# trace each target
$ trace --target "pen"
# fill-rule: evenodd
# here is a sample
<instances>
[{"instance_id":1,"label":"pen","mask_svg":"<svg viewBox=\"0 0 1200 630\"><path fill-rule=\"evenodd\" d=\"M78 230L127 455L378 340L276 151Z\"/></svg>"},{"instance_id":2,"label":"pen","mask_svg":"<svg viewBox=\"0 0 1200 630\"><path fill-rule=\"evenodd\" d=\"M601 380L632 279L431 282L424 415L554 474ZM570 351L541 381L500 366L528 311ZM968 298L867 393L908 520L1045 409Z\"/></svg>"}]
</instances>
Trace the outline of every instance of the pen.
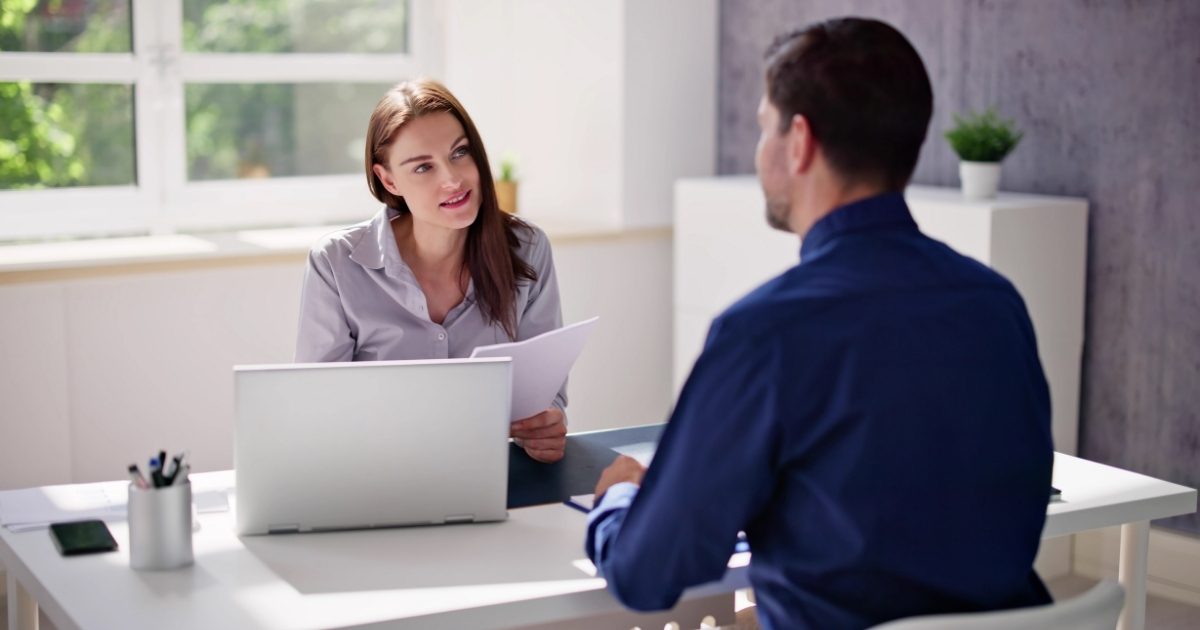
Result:
<instances>
[{"instance_id":1,"label":"pen","mask_svg":"<svg viewBox=\"0 0 1200 630\"><path fill-rule=\"evenodd\" d=\"M165 482L161 472L161 460L157 458L151 458L149 462L150 476L155 487L162 487Z\"/></svg>"},{"instance_id":2,"label":"pen","mask_svg":"<svg viewBox=\"0 0 1200 630\"><path fill-rule=\"evenodd\" d=\"M136 464L131 464L128 468L128 470L131 482L140 489L146 489L149 487Z\"/></svg>"},{"instance_id":3,"label":"pen","mask_svg":"<svg viewBox=\"0 0 1200 630\"><path fill-rule=\"evenodd\" d=\"M188 475L190 470L190 466L185 464L179 468L170 485L182 485L188 481Z\"/></svg>"},{"instance_id":4,"label":"pen","mask_svg":"<svg viewBox=\"0 0 1200 630\"><path fill-rule=\"evenodd\" d=\"M168 486L177 477L182 469L186 459L187 451L184 451L173 457L169 476L169 481Z\"/></svg>"}]
</instances>

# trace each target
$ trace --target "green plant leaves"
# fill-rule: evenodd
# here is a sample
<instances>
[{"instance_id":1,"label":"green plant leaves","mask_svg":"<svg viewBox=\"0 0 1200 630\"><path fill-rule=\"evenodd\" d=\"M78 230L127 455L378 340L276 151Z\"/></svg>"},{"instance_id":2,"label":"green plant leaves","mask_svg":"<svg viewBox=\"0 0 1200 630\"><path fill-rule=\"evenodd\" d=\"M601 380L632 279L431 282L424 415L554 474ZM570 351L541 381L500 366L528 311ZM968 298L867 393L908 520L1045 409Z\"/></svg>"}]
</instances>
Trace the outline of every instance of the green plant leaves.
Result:
<instances>
[{"instance_id":1,"label":"green plant leaves","mask_svg":"<svg viewBox=\"0 0 1200 630\"><path fill-rule=\"evenodd\" d=\"M1023 137L1023 132L1016 130L1014 121L1001 119L992 107L981 114L972 112L962 117L954 114L955 127L943 134L953 149L962 160L976 162L1000 162L1012 151Z\"/></svg>"}]
</instances>

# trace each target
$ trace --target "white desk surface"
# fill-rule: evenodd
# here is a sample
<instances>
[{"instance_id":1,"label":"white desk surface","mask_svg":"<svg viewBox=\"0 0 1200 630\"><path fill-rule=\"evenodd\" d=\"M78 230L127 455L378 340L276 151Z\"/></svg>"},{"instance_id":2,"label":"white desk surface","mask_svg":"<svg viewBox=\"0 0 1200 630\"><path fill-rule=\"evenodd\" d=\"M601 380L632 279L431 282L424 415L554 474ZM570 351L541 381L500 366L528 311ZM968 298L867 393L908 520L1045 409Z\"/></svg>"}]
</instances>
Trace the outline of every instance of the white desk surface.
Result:
<instances>
[{"instance_id":1,"label":"white desk surface","mask_svg":"<svg viewBox=\"0 0 1200 630\"><path fill-rule=\"evenodd\" d=\"M67 558L60 557L45 530L14 533L0 527L0 558L61 630L100 628L263 628L295 630L354 627L389 628L506 628L560 621L623 610L605 589L605 580L593 577L574 563L591 568L583 548L587 516L560 503L512 510L506 522L437 527L237 538L231 512L200 514L201 529L193 536L195 566L177 571L141 572L128 569L128 528L123 521L108 524L120 547L119 552ZM740 567L729 571L722 582L686 592L685 600L745 587L746 558L741 558ZM233 486L234 477L231 471L191 475L195 493Z\"/></svg>"},{"instance_id":2,"label":"white desk surface","mask_svg":"<svg viewBox=\"0 0 1200 630\"><path fill-rule=\"evenodd\" d=\"M1195 512L1197 507L1197 490L1132 472L1056 452L1052 484L1062 491L1062 501L1050 503L1042 538L1049 538L1122 524L1170 517Z\"/></svg>"},{"instance_id":3,"label":"white desk surface","mask_svg":"<svg viewBox=\"0 0 1200 630\"><path fill-rule=\"evenodd\" d=\"M574 564L584 559L585 514L556 504L512 510L507 522L427 528L237 538L230 512L200 514L202 528L194 537L196 564L192 568L166 572L139 572L128 569L128 534L124 522L109 525L121 548L120 552L70 558L59 557L45 530L13 534L0 527L0 559L27 588L61 630L77 628L262 628L294 630L349 627L396 628L501 628L561 621L619 610L619 606L604 589L604 580L591 577ZM1065 500L1050 505L1043 536L1054 537L1102 527L1190 513L1196 509L1196 490L1066 455L1056 454L1054 480ZM687 592L686 599L727 591L746 585L746 554L738 554L722 582ZM234 475L229 471L192 475L196 493L233 486Z\"/></svg>"}]
</instances>

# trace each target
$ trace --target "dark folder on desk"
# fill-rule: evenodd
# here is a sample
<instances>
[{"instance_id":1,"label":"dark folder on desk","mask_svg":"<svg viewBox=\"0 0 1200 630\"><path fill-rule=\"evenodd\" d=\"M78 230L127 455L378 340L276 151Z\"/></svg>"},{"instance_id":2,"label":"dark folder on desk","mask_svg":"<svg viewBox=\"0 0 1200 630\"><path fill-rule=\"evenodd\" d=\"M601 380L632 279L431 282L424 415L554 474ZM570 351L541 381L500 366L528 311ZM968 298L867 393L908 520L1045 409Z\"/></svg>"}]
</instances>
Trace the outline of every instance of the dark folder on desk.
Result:
<instances>
[{"instance_id":1,"label":"dark folder on desk","mask_svg":"<svg viewBox=\"0 0 1200 630\"><path fill-rule=\"evenodd\" d=\"M510 443L508 491L507 507L511 509L536 505L565 502L572 496L592 493L603 469L612 463L619 454L612 448L634 444L658 441L666 424L656 424L634 427L573 434L568 435L563 459L553 464L545 464L532 459L519 447Z\"/></svg>"}]
</instances>

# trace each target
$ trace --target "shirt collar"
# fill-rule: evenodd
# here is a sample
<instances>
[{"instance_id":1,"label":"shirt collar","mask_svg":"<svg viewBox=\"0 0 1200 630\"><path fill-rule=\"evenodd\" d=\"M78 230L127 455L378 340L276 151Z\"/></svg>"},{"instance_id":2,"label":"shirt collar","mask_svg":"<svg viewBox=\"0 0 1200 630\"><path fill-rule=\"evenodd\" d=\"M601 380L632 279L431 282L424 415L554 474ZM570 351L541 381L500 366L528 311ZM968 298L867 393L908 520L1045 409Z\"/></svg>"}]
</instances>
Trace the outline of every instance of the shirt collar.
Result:
<instances>
[{"instance_id":1,"label":"shirt collar","mask_svg":"<svg viewBox=\"0 0 1200 630\"><path fill-rule=\"evenodd\" d=\"M350 259L368 269L384 269L389 276L395 277L404 266L395 244L395 239L390 220L399 215L399 211L387 206L372 218L364 235L354 247L350 255Z\"/></svg>"},{"instance_id":2,"label":"shirt collar","mask_svg":"<svg viewBox=\"0 0 1200 630\"><path fill-rule=\"evenodd\" d=\"M802 252L815 252L828 243L838 237L853 232L898 229L907 229L916 230L917 226L908 209L902 193L893 193L882 194L845 205L836 209L816 222L804 237L802 243Z\"/></svg>"},{"instance_id":3,"label":"shirt collar","mask_svg":"<svg viewBox=\"0 0 1200 630\"><path fill-rule=\"evenodd\" d=\"M366 268L373 269L383 269L389 277L406 280L415 286L419 286L415 276L399 254L391 224L392 220L400 215L399 210L386 206L372 218L363 236L351 251L350 259ZM472 303L474 299L474 286L473 279L469 279L464 298L464 304Z\"/></svg>"}]
</instances>

